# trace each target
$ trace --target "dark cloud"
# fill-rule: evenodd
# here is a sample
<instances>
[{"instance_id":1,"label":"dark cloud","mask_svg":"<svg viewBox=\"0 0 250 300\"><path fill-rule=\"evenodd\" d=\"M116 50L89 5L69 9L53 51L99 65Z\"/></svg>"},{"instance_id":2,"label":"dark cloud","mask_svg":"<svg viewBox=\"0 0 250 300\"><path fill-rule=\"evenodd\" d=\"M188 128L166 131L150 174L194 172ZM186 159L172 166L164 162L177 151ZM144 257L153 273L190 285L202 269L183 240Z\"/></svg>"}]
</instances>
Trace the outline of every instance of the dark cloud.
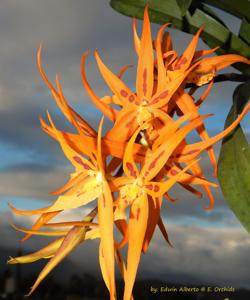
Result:
<instances>
[{"instance_id":1,"label":"dark cloud","mask_svg":"<svg viewBox=\"0 0 250 300\"><path fill-rule=\"evenodd\" d=\"M17 197L31 198L42 199L53 199L53 197L48 195L48 193L60 187L68 181L70 172L69 168L54 168L48 167L48 169L42 168L39 166L34 166L28 169L24 167L18 168L13 167L8 170L0 171L0 179L1 183L0 188L0 193L1 197L8 197L6 196Z\"/></svg>"},{"instance_id":2,"label":"dark cloud","mask_svg":"<svg viewBox=\"0 0 250 300\"><path fill-rule=\"evenodd\" d=\"M170 224L167 228L174 248L170 248L157 230L147 254L141 256L141 261L138 273L138 278L159 279L163 282L172 282L197 285L197 284L206 285L242 287L249 287L249 268L250 264L249 253L250 239L248 233L241 228L227 227L218 228L209 226L205 228L198 225L182 225ZM70 260L84 271L101 277L98 264L98 248L99 240L95 241L88 241L77 248L70 256ZM27 228L31 225L31 222L27 222L27 218L15 217L14 220L10 213L5 214L1 213L1 237L7 241L4 246L4 248L18 249L18 241L23 235L15 231L7 223L11 221L20 227ZM47 237L39 238L34 237L21 245L24 253L28 251L35 251L50 241ZM68 215L69 220L73 215Z\"/></svg>"},{"instance_id":3,"label":"dark cloud","mask_svg":"<svg viewBox=\"0 0 250 300\"><path fill-rule=\"evenodd\" d=\"M169 225L168 229L174 248L167 247L164 243L161 236L157 235L152 244L148 255L143 258L141 274L148 274L152 277L152 272L156 278L168 281L182 281L195 284L199 283L205 285L209 284L240 287L242 286L249 287L249 271L250 261L247 253L250 245L250 241L248 233L242 229L228 228L204 228L196 226L191 226Z\"/></svg>"}]
</instances>

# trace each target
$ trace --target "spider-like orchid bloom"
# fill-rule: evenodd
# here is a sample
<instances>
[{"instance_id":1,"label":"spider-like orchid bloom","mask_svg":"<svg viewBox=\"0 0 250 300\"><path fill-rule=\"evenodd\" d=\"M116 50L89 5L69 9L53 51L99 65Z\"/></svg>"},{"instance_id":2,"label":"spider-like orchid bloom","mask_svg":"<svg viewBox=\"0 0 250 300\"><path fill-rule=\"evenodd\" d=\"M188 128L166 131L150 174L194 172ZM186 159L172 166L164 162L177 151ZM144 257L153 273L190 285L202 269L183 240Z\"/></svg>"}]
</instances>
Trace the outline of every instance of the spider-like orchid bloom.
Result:
<instances>
[{"instance_id":1,"label":"spider-like orchid bloom","mask_svg":"<svg viewBox=\"0 0 250 300\"><path fill-rule=\"evenodd\" d=\"M81 71L83 84L93 103L114 123L112 128L102 137L103 118L100 123L97 131L88 124L68 103L64 96L57 75L55 88L48 79L41 65L41 47L39 48L37 58L39 70L57 105L75 129L74 133L58 130L48 112L48 123L41 119L42 129L58 142L66 157L74 167L74 171L65 185L51 193L58 196L54 203L46 207L28 211L11 207L14 213L28 216L39 215L38 219L29 230L13 227L26 234L23 241L35 235L59 237L42 249L34 253L10 259L10 264L35 262L40 259L50 259L39 275L29 294L33 292L40 283L55 266L81 243L89 239L100 238L99 261L103 278L109 291L111 300L116 300L115 271L115 261L118 266L125 281L124 300L131 300L133 287L135 280L141 253L146 253L157 225L158 225L166 241L170 244L161 214L164 196L167 200L174 201L167 193L171 187L177 183L200 198L203 194L192 185L201 186L207 194L210 200L209 209L214 207L214 199L210 189L217 184L207 181L198 162L199 156L203 151L207 151L216 173L216 162L212 146L235 128L250 109L250 103L229 127L217 135L210 138L202 121L210 115L200 116L199 107L207 97L213 85L212 80L216 71L236 62L243 62L249 64L249 60L236 55L225 55L217 57L203 58L216 50L195 51L202 28L198 31L182 55L178 57L177 52L173 50L170 33L163 33L168 24L162 26L158 33L156 40L152 42L148 11L146 6L141 39L137 34L135 20L133 24L135 48L138 55L138 62L136 78L136 92L129 88L121 78L128 66L123 67L117 76L102 61L96 50L95 57L101 73L113 94L100 99L90 86L85 73L85 63L88 52L82 56ZM72 209L79 209L96 200L96 207L79 221L50 223L52 219L65 211ZM209 83L208 88L196 102L192 94L185 91L185 87L190 81L198 86ZM192 144L188 143L187 136L193 130L197 131L201 138L199 142ZM122 236L121 242L117 242L114 236L114 225L118 228ZM123 259L119 249L128 244L127 260ZM111 104L116 104L119 109L115 109ZM63 230L53 229L63 226ZM93 222L97 216L99 222ZM41 228L50 228L47 231Z\"/></svg>"},{"instance_id":2,"label":"spider-like orchid bloom","mask_svg":"<svg viewBox=\"0 0 250 300\"><path fill-rule=\"evenodd\" d=\"M130 206L130 215L126 234L122 243L128 242L127 267L127 274L125 277L125 286L124 299L129 300L131 296L133 286L135 279L141 252L142 250L146 251L154 231L155 227L159 221L161 204L164 193L170 189L177 181L178 177L187 170L191 166L188 166L176 175L171 177L167 181L154 180L158 174L170 157L174 150L187 134L201 122L202 118L197 119L178 130L174 136L166 137L167 141L153 152L147 160L142 166L140 172L133 158L133 146L140 129L136 131L130 140L126 148L123 163L123 167L126 177L117 178L112 184L119 186L119 196L115 203L116 208L115 215L115 220L126 220L126 209Z\"/></svg>"},{"instance_id":3,"label":"spider-like orchid bloom","mask_svg":"<svg viewBox=\"0 0 250 300\"><path fill-rule=\"evenodd\" d=\"M114 122L113 128L107 133L106 137L108 140L127 141L138 127L147 123L149 132L152 132L157 126L161 128L169 123L170 116L163 110L191 70L189 69L181 74L170 82L167 82L166 71L158 73L157 84L155 84L154 77L154 68L155 62L151 34L150 23L147 9L145 9L142 35L137 67L136 84L136 92L134 92L116 75L103 63L97 51L95 53L95 57L100 71L103 77L113 94L110 98L106 97L103 100L98 98L88 83L85 72L85 63L88 52L82 57L82 76L83 84L95 105L102 110L104 114ZM114 103L119 105L123 108L118 111L111 107L106 103ZM163 65L163 58L158 52L157 58Z\"/></svg>"},{"instance_id":4,"label":"spider-like orchid bloom","mask_svg":"<svg viewBox=\"0 0 250 300\"><path fill-rule=\"evenodd\" d=\"M76 170L72 177L72 180L63 187L60 192L65 191L64 195L60 196L53 205L46 208L38 209L27 214L35 214L57 213L68 209L77 208L86 204L98 198L98 216L100 235L100 263L103 277L110 292L110 299L115 299L114 259L115 255L114 250L113 223L113 198L107 181L105 177L105 165L102 157L101 148L101 135L103 120L100 122L96 144L96 155L93 153L89 161L70 148L67 142L56 128L49 114L48 115L50 123L56 133L59 142L65 155L70 161ZM81 236L85 233L85 228L77 226L72 228L68 233L66 240L70 245L66 247L67 254L85 238ZM32 292L42 280L55 264L55 258L41 274L30 292ZM57 259L66 256L60 247L57 251L60 253ZM28 234L36 234L37 231L32 230L30 231L23 231ZM22 259L14 259L9 262L22 262ZM52 248L54 249L54 243Z\"/></svg>"},{"instance_id":5,"label":"spider-like orchid bloom","mask_svg":"<svg viewBox=\"0 0 250 300\"><path fill-rule=\"evenodd\" d=\"M150 147L156 138L160 135L160 131L171 125L172 119L169 114L173 112L173 108L169 109L167 104L172 103L178 104L183 102L182 98L192 97L178 94L178 102L173 102L172 98L177 94L183 81L187 75L196 65L181 71L170 81L166 72L162 50L162 37L166 24L159 31L155 44L156 52L156 61L154 56L148 12L146 7L144 14L144 21L141 41L135 34L136 48L138 55L138 61L136 83L136 94L119 78L105 66L97 52L95 52L96 59L101 73L114 95L112 96L99 99L91 88L86 78L84 66L87 54L82 57L82 77L83 83L90 96L93 101L103 112L108 117L115 122L113 127L107 134L105 138L111 142L114 140L122 142L127 141L137 128L146 124L145 132L141 132L142 136L141 142ZM184 107L185 114L189 113L190 121L199 116L197 108L192 101L192 106ZM196 177L204 177L198 162L192 166L192 170ZM202 123L196 128L203 139L209 138ZM197 34L192 44L187 48L187 53L191 52L198 40L199 34ZM213 200L213 196L208 186L204 184L204 188L212 204ZM216 162L213 150L210 147L208 150L215 169L216 167ZM107 105L111 103L119 104L122 108L119 112ZM200 196L200 193L189 187L182 185ZM155 67L157 64L157 79L155 82Z\"/></svg>"},{"instance_id":6,"label":"spider-like orchid bloom","mask_svg":"<svg viewBox=\"0 0 250 300\"><path fill-rule=\"evenodd\" d=\"M182 55L179 58L177 52L172 49L172 42L170 34L163 35L164 30L168 24L161 26L156 40L153 44L157 55L156 64L156 80L158 87L165 87L189 70L190 70L187 76L183 79L183 83L173 95L169 102L167 111L170 115L176 112L180 115L192 112L194 113L190 116L190 120L199 116L199 107L208 95L213 85L212 79L214 78L216 71L220 70L234 63L238 62L250 64L250 60L242 56L233 54L204 58L204 56L212 53L218 48L200 51L196 51L196 47L203 28L200 28ZM196 103L192 96L184 91L186 81L188 83L195 83L198 87L211 81L211 83L197 102ZM137 33L135 20L134 18L133 28L135 49L139 57L143 47L143 41L139 37ZM207 150L214 169L214 176L216 176L217 170L217 166L215 154L212 148L208 148ZM202 140L207 140L209 136L203 123L196 129Z\"/></svg>"}]
</instances>

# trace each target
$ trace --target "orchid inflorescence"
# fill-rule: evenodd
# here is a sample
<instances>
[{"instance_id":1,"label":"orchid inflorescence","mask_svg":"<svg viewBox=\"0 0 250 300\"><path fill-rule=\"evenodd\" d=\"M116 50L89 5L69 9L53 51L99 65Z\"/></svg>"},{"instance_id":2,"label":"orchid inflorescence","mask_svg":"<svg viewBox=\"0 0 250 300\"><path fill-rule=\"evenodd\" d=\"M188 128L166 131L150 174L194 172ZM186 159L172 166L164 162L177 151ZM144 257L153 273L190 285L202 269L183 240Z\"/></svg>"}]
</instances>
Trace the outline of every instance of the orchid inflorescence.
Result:
<instances>
[{"instance_id":1,"label":"orchid inflorescence","mask_svg":"<svg viewBox=\"0 0 250 300\"><path fill-rule=\"evenodd\" d=\"M47 207L33 210L20 210L11 206L12 211L17 214L30 216L40 215L30 230L14 227L25 234L23 241L34 235L59 237L37 252L8 260L10 264L35 262L40 259L50 259L39 275L29 294L33 292L50 271L66 257L75 248L87 240L100 239L99 250L99 259L102 275L110 295L110 299L116 299L115 276L115 263L117 263L125 282L124 300L131 300L135 280L141 253L146 253L157 225L165 240L170 243L161 215L163 200L174 202L168 192L173 185L177 184L200 198L203 194L192 185L200 186L208 196L210 202L204 209L213 209L214 199L210 188L218 186L207 180L203 174L199 161L199 155L206 150L216 176L216 158L212 146L235 128L250 109L249 104L231 125L220 133L212 137L208 135L203 121L211 115L200 116L199 109L211 90L216 72L236 62L250 63L246 58L234 54L206 57L217 49L196 51L196 48L202 28L197 32L184 52L180 57L173 48L171 37L165 30L168 24L163 25L158 32L156 40L152 41L148 11L146 6L141 38L137 33L136 20L133 21L134 42L138 60L136 80L136 92L129 88L121 79L128 66L123 67L117 76L104 64L96 50L95 56L100 72L113 94L101 98L97 96L88 81L85 72L85 62L89 53L83 55L81 63L82 82L91 100L102 112L104 116L113 122L113 127L102 137L104 117L100 121L97 133L77 112L71 108L64 95L57 75L55 88L47 78L41 64L41 46L38 51L38 65L40 72L54 99L65 116L76 129L76 133L65 132L58 130L48 112L48 122L41 119L42 129L59 143L63 152L75 169L69 180L64 186L53 192L58 197L54 203ZM97 204L79 221L50 223L52 219L69 209L79 209L97 199ZM207 86L198 100L194 99L192 88L187 91L187 86L191 83L198 88L203 85ZM188 144L187 137L194 129L200 137L200 141ZM126 245L127 259L123 258L121 251ZM121 236L113 235L116 226ZM50 229L41 231L42 227Z\"/></svg>"}]
</instances>

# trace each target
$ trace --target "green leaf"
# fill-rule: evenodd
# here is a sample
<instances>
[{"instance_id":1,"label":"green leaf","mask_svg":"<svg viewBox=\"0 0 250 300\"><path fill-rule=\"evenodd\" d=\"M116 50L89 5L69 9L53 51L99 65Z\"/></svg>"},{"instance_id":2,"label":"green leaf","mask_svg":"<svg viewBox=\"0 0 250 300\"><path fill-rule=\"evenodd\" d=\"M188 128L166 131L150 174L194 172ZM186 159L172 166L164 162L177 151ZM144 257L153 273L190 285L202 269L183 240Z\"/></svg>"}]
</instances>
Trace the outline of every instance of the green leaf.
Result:
<instances>
[{"instance_id":1,"label":"green leaf","mask_svg":"<svg viewBox=\"0 0 250 300\"><path fill-rule=\"evenodd\" d=\"M223 140L218 165L218 177L222 191L229 205L236 216L249 233L250 231L250 157L250 147L240 125L239 125L232 134ZM247 83L239 85L234 92L233 100L233 104L225 123L225 128L235 120L238 114L243 108L250 98L250 80Z\"/></svg>"},{"instance_id":2,"label":"green leaf","mask_svg":"<svg viewBox=\"0 0 250 300\"><path fill-rule=\"evenodd\" d=\"M243 18L240 29L240 33L239 34L242 39L244 39L250 46L250 23L249 23L244 19Z\"/></svg>"},{"instance_id":3,"label":"green leaf","mask_svg":"<svg viewBox=\"0 0 250 300\"><path fill-rule=\"evenodd\" d=\"M204 26L204 33L202 37L209 46L210 40L213 44L216 42L218 47L219 44L220 46L224 44L228 39L230 35L230 31L224 26L216 20L209 15L205 13L200 9L196 9L193 15L189 14L187 14L187 19L189 23L193 26L197 28L200 28L203 24Z\"/></svg>"},{"instance_id":4,"label":"green leaf","mask_svg":"<svg viewBox=\"0 0 250 300\"><path fill-rule=\"evenodd\" d=\"M214 19L223 25L227 28L227 26L219 17L214 11L213 9L212 11L212 8L205 4L200 4L199 6L203 11L204 12L209 15Z\"/></svg>"},{"instance_id":5,"label":"green leaf","mask_svg":"<svg viewBox=\"0 0 250 300\"><path fill-rule=\"evenodd\" d=\"M177 3L181 11L182 16L185 16L186 12L189 8L192 2L192 0L176 0Z\"/></svg>"},{"instance_id":6,"label":"green leaf","mask_svg":"<svg viewBox=\"0 0 250 300\"><path fill-rule=\"evenodd\" d=\"M249 0L201 0L201 1L228 12L233 15L240 18L245 18L249 20L250 18L250 9Z\"/></svg>"},{"instance_id":7,"label":"green leaf","mask_svg":"<svg viewBox=\"0 0 250 300\"><path fill-rule=\"evenodd\" d=\"M179 29L185 32L194 34L204 24L204 31L201 36L204 42L211 48L218 46L220 47L216 52L220 54L230 53L237 54L250 58L250 46L241 38L232 33L213 11L211 8L204 4L204 0L199 2L193 1L190 6L190 11L185 9L185 15L183 18L183 11L178 4L190 2L191 1L184 1L170 0L166 1L158 0L111 0L110 4L112 8L125 15L135 17L142 19L144 9L147 3L149 3L149 13L151 22L162 24L170 22L172 27ZM235 67L246 74L250 74L250 67L242 64L236 64ZM225 0L224 2L220 0L220 6L225 5L229 1ZM231 8L235 5L234 0L230 7ZM241 5L242 0L239 0Z\"/></svg>"}]
</instances>

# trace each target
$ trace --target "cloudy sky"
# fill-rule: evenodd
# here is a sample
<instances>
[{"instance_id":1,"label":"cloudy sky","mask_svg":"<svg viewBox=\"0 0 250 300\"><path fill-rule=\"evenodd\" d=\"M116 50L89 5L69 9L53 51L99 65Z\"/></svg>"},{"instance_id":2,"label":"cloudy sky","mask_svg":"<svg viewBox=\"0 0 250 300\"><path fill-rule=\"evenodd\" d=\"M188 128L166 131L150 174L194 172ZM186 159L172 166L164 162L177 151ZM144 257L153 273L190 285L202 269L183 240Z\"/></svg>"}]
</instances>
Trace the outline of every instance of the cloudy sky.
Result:
<instances>
[{"instance_id":1,"label":"cloudy sky","mask_svg":"<svg viewBox=\"0 0 250 300\"><path fill-rule=\"evenodd\" d=\"M71 129L58 110L40 76L36 64L36 53L39 43L43 42L43 65L50 79L54 82L55 74L59 73L66 98L76 110L94 126L99 122L101 115L90 102L81 84L79 65L82 54L87 50L98 49L104 61L116 72L125 64L136 64L136 56L134 52L131 25L131 19L121 15L111 9L107 0L45 0L41 1L27 0L2 0L0 6L0 194L0 230L5 242L1 247L6 248L17 247L19 235L9 228L9 220L25 227L30 226L31 220L13 217L6 204L10 202L19 208L34 208L46 205L55 198L47 194L63 184L72 169L61 153L58 145L41 131L38 117L45 116L47 108L51 113L58 127ZM170 194L179 200L174 204L165 204L164 214L174 248L167 247L158 233L154 239L149 254L143 257L139 275L182 282L207 284L212 283L216 285L249 286L249 274L250 260L249 255L250 237L234 216L227 206L219 189L215 190L216 206L212 212L206 212L202 208L208 199L198 199L176 187ZM203 107L202 112L216 113L211 122L206 124L211 135L216 134L223 129L223 124L231 103L231 96L236 85L232 83L221 83L216 85ZM88 59L87 74L89 79L99 96L103 96L109 92L98 72L93 55ZM78 251L70 257L73 262L84 262L84 267L90 266L90 260L97 267L97 251L94 243ZM180 54L192 36L174 30L170 30L173 36L174 44ZM235 33L239 27L239 21L223 13L218 12ZM134 69L127 72L124 78L130 86L134 85ZM23 249L33 249L40 243L32 240L23 245ZM206 158L204 157L204 168L210 179L212 171ZM68 212L68 218L80 218L80 211ZM249 131L249 115L244 122L245 129ZM154 35L159 27L154 24L153 29ZM201 41L198 48L207 48ZM218 154L219 144L215 150Z\"/></svg>"}]
</instances>

